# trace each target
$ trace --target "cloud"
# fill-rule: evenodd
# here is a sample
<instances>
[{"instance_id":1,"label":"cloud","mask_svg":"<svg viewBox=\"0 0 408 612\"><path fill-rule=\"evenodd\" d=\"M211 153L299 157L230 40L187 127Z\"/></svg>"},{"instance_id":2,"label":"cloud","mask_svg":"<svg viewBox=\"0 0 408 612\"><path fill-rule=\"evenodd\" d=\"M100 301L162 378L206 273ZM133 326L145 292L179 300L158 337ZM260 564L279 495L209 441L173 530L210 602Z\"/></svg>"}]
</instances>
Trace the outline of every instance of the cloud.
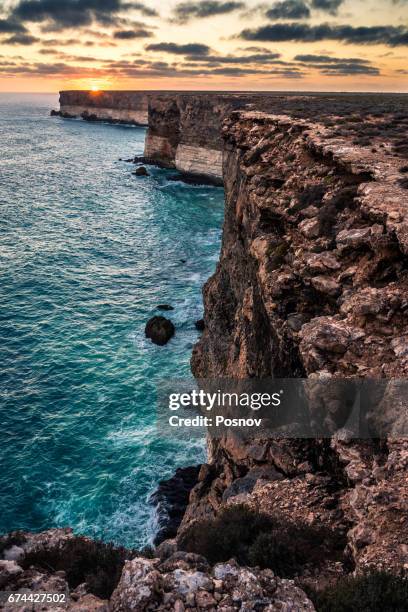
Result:
<instances>
[{"instance_id":1,"label":"cloud","mask_svg":"<svg viewBox=\"0 0 408 612\"><path fill-rule=\"evenodd\" d=\"M171 43L157 43L146 46L146 51L153 51L164 52L179 55L185 55L204 56L208 55L211 49L207 45L198 43L181 44Z\"/></svg>"},{"instance_id":2,"label":"cloud","mask_svg":"<svg viewBox=\"0 0 408 612\"><path fill-rule=\"evenodd\" d=\"M302 0L284 0L277 3L270 9L266 12L266 16L271 19L301 19L310 17L310 9L308 5Z\"/></svg>"},{"instance_id":3,"label":"cloud","mask_svg":"<svg viewBox=\"0 0 408 612\"><path fill-rule=\"evenodd\" d=\"M48 22L54 30L76 27L87 26L95 22L105 25L115 25L118 20L118 14L122 11L132 9L138 10L147 15L156 15L155 11L138 2L125 3L121 0L21 0L13 9L10 17L21 22Z\"/></svg>"},{"instance_id":4,"label":"cloud","mask_svg":"<svg viewBox=\"0 0 408 612\"><path fill-rule=\"evenodd\" d=\"M228 76L241 76L254 74L263 75L275 75L283 76L287 78L300 78L303 76L302 72L297 69L286 70L278 69L269 70L252 68L226 67L222 67L211 70L210 74L214 74Z\"/></svg>"},{"instance_id":5,"label":"cloud","mask_svg":"<svg viewBox=\"0 0 408 612\"><path fill-rule=\"evenodd\" d=\"M312 0L311 4L313 8L326 12L332 15L336 15L338 11L339 7L340 7L344 0Z\"/></svg>"},{"instance_id":6,"label":"cloud","mask_svg":"<svg viewBox=\"0 0 408 612\"><path fill-rule=\"evenodd\" d=\"M377 67L366 65L351 63L337 63L339 64L319 65L320 73L329 76L336 76L340 75L344 76L355 75L361 75L378 76L380 75L380 71Z\"/></svg>"},{"instance_id":7,"label":"cloud","mask_svg":"<svg viewBox=\"0 0 408 612\"><path fill-rule=\"evenodd\" d=\"M194 18L205 18L215 16L215 15L226 14L245 8L244 2L238 1L226 1L224 2L216 0L204 0L200 2L182 2L175 6L174 13L174 18L173 20L179 23L185 23Z\"/></svg>"},{"instance_id":8,"label":"cloud","mask_svg":"<svg viewBox=\"0 0 408 612\"><path fill-rule=\"evenodd\" d=\"M321 63L330 64L334 64L347 62L359 64L369 64L372 63L368 60L358 58L338 58L330 56L325 55L303 54L299 54L301 55L296 55L294 59L305 63L312 63L316 64Z\"/></svg>"},{"instance_id":9,"label":"cloud","mask_svg":"<svg viewBox=\"0 0 408 612\"><path fill-rule=\"evenodd\" d=\"M141 38L148 38L153 36L152 32L142 28L138 29L130 30L119 30L113 33L113 38L121 40L129 40Z\"/></svg>"},{"instance_id":10,"label":"cloud","mask_svg":"<svg viewBox=\"0 0 408 612\"><path fill-rule=\"evenodd\" d=\"M34 44L40 40L40 39L36 37L29 34L22 33L20 34L18 33L2 41L2 44L15 45L21 45L28 46Z\"/></svg>"},{"instance_id":11,"label":"cloud","mask_svg":"<svg viewBox=\"0 0 408 612\"><path fill-rule=\"evenodd\" d=\"M280 53L268 53L266 54L255 54L243 56L244 55L230 56L208 55L203 57L199 56L193 56L187 57L188 60L194 62L212 62L213 65L218 64L264 64L273 63L280 57Z\"/></svg>"},{"instance_id":12,"label":"cloud","mask_svg":"<svg viewBox=\"0 0 408 612\"><path fill-rule=\"evenodd\" d=\"M248 47L241 47L237 49L240 51L244 51L254 53L258 53L256 52L263 53L268 53L271 51L266 47L254 46L250 46Z\"/></svg>"},{"instance_id":13,"label":"cloud","mask_svg":"<svg viewBox=\"0 0 408 612\"><path fill-rule=\"evenodd\" d=\"M334 40L347 43L362 44L384 44L390 46L399 46L408 45L408 28L403 26L366 26L356 27L349 25L338 25L324 24L312 26L307 24L293 23L275 24L268 25L255 29L246 29L242 31L238 37L247 41L274 42L299 41L304 42L314 42L326 40Z\"/></svg>"},{"instance_id":14,"label":"cloud","mask_svg":"<svg viewBox=\"0 0 408 612\"><path fill-rule=\"evenodd\" d=\"M300 54L295 56L294 60L306 64L310 67L317 68L320 72L320 73L328 76L345 75L356 75L354 74L377 76L380 74L380 70L372 64L369 60L351 57L352 58L340 58L324 55L304 54Z\"/></svg>"},{"instance_id":15,"label":"cloud","mask_svg":"<svg viewBox=\"0 0 408 612\"><path fill-rule=\"evenodd\" d=\"M155 17L153 16L158 16L158 12L155 9L151 8L140 2L130 2L122 5L122 10L126 11L129 10L137 10L142 14L146 16Z\"/></svg>"},{"instance_id":16,"label":"cloud","mask_svg":"<svg viewBox=\"0 0 408 612\"><path fill-rule=\"evenodd\" d=\"M102 67L70 65L62 62L46 63L37 62L33 63L25 62L17 66L9 61L3 64L0 61L0 75L7 76L21 75L28 77L46 76L67 78L84 77L96 78L101 77L109 77L118 79L127 78L143 78L147 77L158 78L201 78L206 79L216 76L222 76L234 78L255 75L268 78L299 78L303 76L302 70L295 68L291 69L278 67L270 68L259 68L232 66L214 68L196 67L191 68L185 63L169 63L161 61L155 62L141 59L136 61L103 61ZM78 62L85 58L77 58Z\"/></svg>"},{"instance_id":17,"label":"cloud","mask_svg":"<svg viewBox=\"0 0 408 612\"><path fill-rule=\"evenodd\" d=\"M26 28L20 23L12 19L0 19L0 34L6 34L21 33L26 32Z\"/></svg>"},{"instance_id":18,"label":"cloud","mask_svg":"<svg viewBox=\"0 0 408 612\"><path fill-rule=\"evenodd\" d=\"M42 45L47 46L55 47L66 46L76 45L78 44L78 40L73 38L67 39L58 39L54 38L52 39L45 39L41 41Z\"/></svg>"},{"instance_id":19,"label":"cloud","mask_svg":"<svg viewBox=\"0 0 408 612\"><path fill-rule=\"evenodd\" d=\"M57 49L49 48L50 49L40 49L39 52L42 55L52 55L57 58L65 61L80 62L100 62L101 60L95 57L89 56L71 55Z\"/></svg>"}]
</instances>

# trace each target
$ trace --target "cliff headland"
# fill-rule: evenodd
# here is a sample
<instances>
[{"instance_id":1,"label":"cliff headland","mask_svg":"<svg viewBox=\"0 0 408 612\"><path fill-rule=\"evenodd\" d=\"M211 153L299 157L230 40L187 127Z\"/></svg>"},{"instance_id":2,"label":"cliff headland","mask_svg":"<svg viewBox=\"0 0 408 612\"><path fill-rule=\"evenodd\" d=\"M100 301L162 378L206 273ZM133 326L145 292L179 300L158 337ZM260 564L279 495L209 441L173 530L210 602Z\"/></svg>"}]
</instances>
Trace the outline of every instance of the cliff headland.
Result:
<instances>
[{"instance_id":1,"label":"cliff headland","mask_svg":"<svg viewBox=\"0 0 408 612\"><path fill-rule=\"evenodd\" d=\"M355 378L384 379L380 403L386 416L391 407L406 424L406 405L398 405L398 380L408 377L408 97L401 95L312 95L174 92L101 92L99 97L87 92L61 92L61 113L99 120L130 121L147 114L145 159L225 185L225 214L222 248L216 271L204 287L205 329L192 354L192 371L197 378L306 378L312 381ZM376 609L403 610L406 604L408 557L408 438L394 435L362 440L351 439L343 432L330 438L304 440L286 436L249 442L229 433L209 442L208 463L202 466L175 539L166 540L154 551L123 551L74 536L69 530L53 530L36 535L16 533L3 537L0 585L2 589L21 591L25 588L66 593L69 609L128 610L315 610L343 609L341 601L370 602L376 584L388 599ZM324 395L320 399L320 417L335 422L342 408L336 396ZM101 586L108 565L116 574L105 590Z\"/></svg>"}]
</instances>

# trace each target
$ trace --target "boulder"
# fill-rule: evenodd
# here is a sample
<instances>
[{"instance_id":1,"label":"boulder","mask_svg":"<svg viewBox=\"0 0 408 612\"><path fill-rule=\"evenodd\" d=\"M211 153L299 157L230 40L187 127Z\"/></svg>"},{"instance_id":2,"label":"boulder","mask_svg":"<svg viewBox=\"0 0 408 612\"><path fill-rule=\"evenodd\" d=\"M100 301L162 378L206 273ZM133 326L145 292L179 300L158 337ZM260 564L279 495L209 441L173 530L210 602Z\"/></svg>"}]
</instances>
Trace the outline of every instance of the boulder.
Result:
<instances>
[{"instance_id":1,"label":"boulder","mask_svg":"<svg viewBox=\"0 0 408 612\"><path fill-rule=\"evenodd\" d=\"M149 176L149 174L145 166L141 166L137 168L134 173L135 176Z\"/></svg>"},{"instance_id":2,"label":"boulder","mask_svg":"<svg viewBox=\"0 0 408 612\"><path fill-rule=\"evenodd\" d=\"M174 307L168 304L159 304L157 307L157 309L164 311L169 311L174 310Z\"/></svg>"},{"instance_id":3,"label":"boulder","mask_svg":"<svg viewBox=\"0 0 408 612\"><path fill-rule=\"evenodd\" d=\"M212 569L208 567L202 571L196 569L194 555L180 551L178 564L183 556L183 569L177 566L173 567L167 562L161 563L159 559L146 559L136 558L126 563L120 580L110 602L112 612L174 611L181 612L185 610L208 610L213 611L217 609L232 612L237 611L255 612L256 610L313 612L315 608L304 592L291 580L284 580L277 577L268 569L240 567L234 560L218 564Z\"/></svg>"},{"instance_id":4,"label":"boulder","mask_svg":"<svg viewBox=\"0 0 408 612\"><path fill-rule=\"evenodd\" d=\"M152 342L156 344L161 346L166 344L173 336L175 332L175 328L173 323L168 319L162 316L153 316L147 323L145 329L145 333L146 337L151 339Z\"/></svg>"},{"instance_id":5,"label":"boulder","mask_svg":"<svg viewBox=\"0 0 408 612\"><path fill-rule=\"evenodd\" d=\"M0 588L3 588L10 582L20 575L23 571L21 567L14 561L8 560L0 560Z\"/></svg>"}]
</instances>

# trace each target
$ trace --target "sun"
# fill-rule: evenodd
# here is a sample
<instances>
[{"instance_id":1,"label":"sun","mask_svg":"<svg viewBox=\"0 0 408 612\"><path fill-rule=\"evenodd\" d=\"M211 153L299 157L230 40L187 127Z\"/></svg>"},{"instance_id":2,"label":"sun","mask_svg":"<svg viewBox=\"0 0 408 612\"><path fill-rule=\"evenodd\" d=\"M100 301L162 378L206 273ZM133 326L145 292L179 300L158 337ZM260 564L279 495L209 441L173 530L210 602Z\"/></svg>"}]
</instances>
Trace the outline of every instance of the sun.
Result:
<instances>
[{"instance_id":1,"label":"sun","mask_svg":"<svg viewBox=\"0 0 408 612\"><path fill-rule=\"evenodd\" d=\"M91 91L96 92L100 91L99 90L99 87L95 85L93 85L91 89Z\"/></svg>"}]
</instances>

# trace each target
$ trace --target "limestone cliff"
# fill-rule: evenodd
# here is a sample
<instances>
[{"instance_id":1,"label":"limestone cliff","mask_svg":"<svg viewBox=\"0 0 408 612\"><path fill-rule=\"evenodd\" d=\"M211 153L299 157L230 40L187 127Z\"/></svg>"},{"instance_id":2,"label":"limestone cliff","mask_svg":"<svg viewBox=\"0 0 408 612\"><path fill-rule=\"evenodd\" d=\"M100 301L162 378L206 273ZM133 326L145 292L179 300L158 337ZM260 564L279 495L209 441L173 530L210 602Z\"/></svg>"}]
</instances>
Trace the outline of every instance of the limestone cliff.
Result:
<instances>
[{"instance_id":1,"label":"limestone cliff","mask_svg":"<svg viewBox=\"0 0 408 612\"><path fill-rule=\"evenodd\" d=\"M366 150L340 134L334 121L330 126L282 115L236 112L225 122L223 168L226 202L222 249L216 272L204 286L205 330L192 355L192 369L196 377L262 378L267 377L326 377L406 378L408 373L408 305L407 300L408 198L402 177L406 166L402 157L381 152L381 137ZM347 545L334 568L332 558L317 569L316 580L333 573L372 567L397 571L408 567L407 511L408 491L408 440L392 438L367 441L266 439L255 444L246 444L231 434L209 443L209 466L203 466L180 530L181 536L195 521L216 515L221 508L236 501L281 520L317 527L321 525L346 536ZM322 411L331 419L339 408L335 398L322 398ZM383 403L385 409L393 405L395 389L391 381L385 388ZM402 406L401 416L406 419L406 407ZM276 472L268 476L271 466Z\"/></svg>"},{"instance_id":2,"label":"limestone cliff","mask_svg":"<svg viewBox=\"0 0 408 612\"><path fill-rule=\"evenodd\" d=\"M60 91L60 114L64 117L81 117L88 120L98 120L107 121L115 123L122 123L140 125L147 125L147 104L148 104L146 92L127 91L84 91L72 90L72 91Z\"/></svg>"},{"instance_id":3,"label":"limestone cliff","mask_svg":"<svg viewBox=\"0 0 408 612\"><path fill-rule=\"evenodd\" d=\"M149 128L146 136L145 153L146 157L156 159L169 167L174 167L179 171L212 179L216 182L222 183L222 146L221 127L222 121L231 108L242 103L241 98L211 94L169 94L167 95L152 95L149 99Z\"/></svg>"}]
</instances>

